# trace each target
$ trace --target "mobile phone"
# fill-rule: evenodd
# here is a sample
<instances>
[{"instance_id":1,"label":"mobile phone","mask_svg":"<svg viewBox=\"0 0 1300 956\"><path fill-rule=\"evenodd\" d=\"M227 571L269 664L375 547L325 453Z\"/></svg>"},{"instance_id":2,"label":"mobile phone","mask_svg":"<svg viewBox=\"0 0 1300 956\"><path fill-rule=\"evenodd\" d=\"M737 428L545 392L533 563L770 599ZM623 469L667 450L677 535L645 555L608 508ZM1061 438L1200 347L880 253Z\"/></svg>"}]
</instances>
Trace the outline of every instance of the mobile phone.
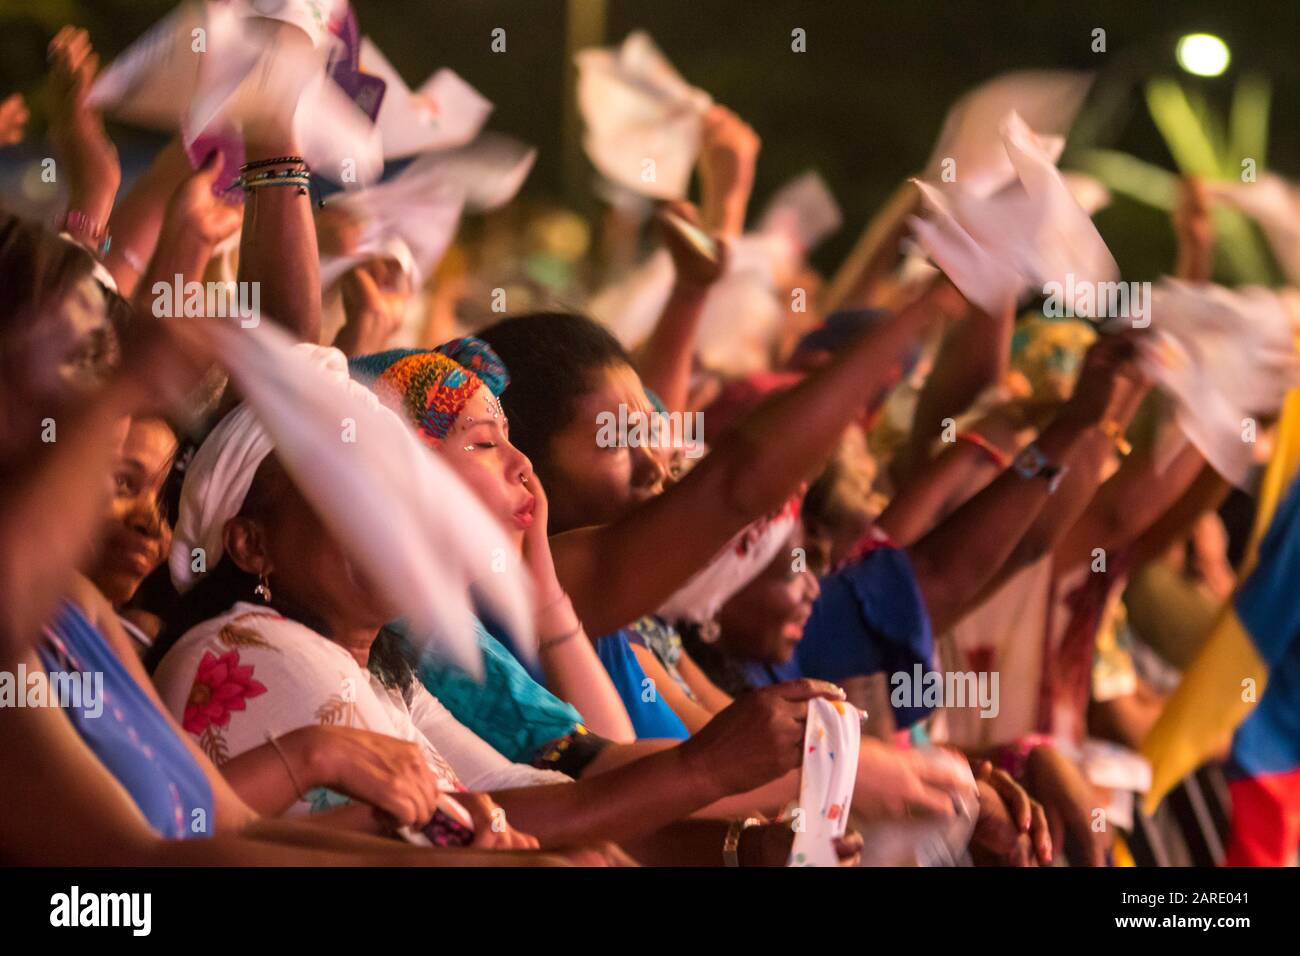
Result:
<instances>
[{"instance_id":1,"label":"mobile phone","mask_svg":"<svg viewBox=\"0 0 1300 956\"><path fill-rule=\"evenodd\" d=\"M464 808L448 794L442 794L430 822L424 826L423 833L435 847L464 847L470 845L474 838L474 829L472 819Z\"/></svg>"}]
</instances>

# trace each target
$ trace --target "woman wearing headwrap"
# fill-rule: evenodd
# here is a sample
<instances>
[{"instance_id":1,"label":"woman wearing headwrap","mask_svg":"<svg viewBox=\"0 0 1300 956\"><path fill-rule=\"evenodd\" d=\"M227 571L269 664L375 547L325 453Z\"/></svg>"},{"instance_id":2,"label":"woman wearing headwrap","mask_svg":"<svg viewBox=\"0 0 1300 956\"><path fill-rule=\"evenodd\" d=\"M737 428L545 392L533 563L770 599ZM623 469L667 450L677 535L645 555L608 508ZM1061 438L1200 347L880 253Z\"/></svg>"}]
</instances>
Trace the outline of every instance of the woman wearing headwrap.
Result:
<instances>
[{"instance_id":1,"label":"woman wearing headwrap","mask_svg":"<svg viewBox=\"0 0 1300 956\"><path fill-rule=\"evenodd\" d=\"M563 770L577 774L606 740L629 741L635 736L626 710L585 636L568 599L556 579L547 538L546 498L526 458L508 443L508 428L498 398L509 382L505 367L482 341L470 338L456 340L434 351L394 350L353 359L351 370L387 404L412 422L420 439L436 451L504 523L518 543L537 589L539 649L544 676L558 697L530 679L512 655L477 621L479 642L491 673L486 688L443 660L427 656L418 666L423 684L489 742L514 759L532 761L542 755L563 754ZM511 692L491 693L494 679Z\"/></svg>"},{"instance_id":2,"label":"woman wearing headwrap","mask_svg":"<svg viewBox=\"0 0 1300 956\"><path fill-rule=\"evenodd\" d=\"M545 497L528 461L509 443L509 426L495 398L508 386L508 372L492 350L476 338L456 340L432 351L396 350L352 360L353 373L366 380L385 403L403 413L425 443L456 471L518 539L540 594L537 627L543 671L556 693L570 701L594 700L599 707L623 706L555 577L546 534ZM480 683L450 664L427 656L415 661L421 681L460 719L495 746L516 758L562 768L586 779L675 746L669 738L612 743L586 731L579 712L533 681L509 652L480 627L487 677ZM775 811L796 793L797 775L790 775L765 786L711 804L702 815L717 816L758 808ZM738 733L761 735L759 726L736 723ZM667 783L656 777L641 785L656 789ZM631 738L624 711L625 741ZM522 504L519 495L523 489L531 489ZM722 720L729 724L737 709ZM525 513L533 520L518 520Z\"/></svg>"},{"instance_id":3,"label":"woman wearing headwrap","mask_svg":"<svg viewBox=\"0 0 1300 956\"><path fill-rule=\"evenodd\" d=\"M172 555L173 579L187 591L172 631L185 633L169 649L162 638L156 679L165 702L203 749L219 762L237 757L299 726L342 724L414 743L442 791L456 791L456 801L468 801L476 832L499 831L494 800L507 812L510 823L535 833L543 846L564 846L587 840L642 840L647 862L714 862L698 832L724 823L673 823L725 796L780 776L799 764L801 749L795 712L809 696L837 694L836 689L806 681L784 686L737 704L732 715L687 747L667 749L574 784L561 774L512 762L454 718L417 680L411 659L376 640L395 611L327 529L278 459L269 436L246 405L229 414L205 441L187 470ZM445 392L434 389L422 413L429 430L479 427L468 419L484 415L499 443L505 426L489 405L459 404L464 392L490 394L467 369L457 366ZM519 497L521 460L514 451L508 469L486 469L495 479L474 485L480 495L513 517L521 538L535 507ZM315 779L288 772L284 780L295 814L330 808L339 800ZM327 376L346 376L344 359L338 351L299 345L312 351ZM492 792L474 810L473 790ZM754 838L779 849L780 841L758 833ZM493 445L475 433L471 447Z\"/></svg>"}]
</instances>

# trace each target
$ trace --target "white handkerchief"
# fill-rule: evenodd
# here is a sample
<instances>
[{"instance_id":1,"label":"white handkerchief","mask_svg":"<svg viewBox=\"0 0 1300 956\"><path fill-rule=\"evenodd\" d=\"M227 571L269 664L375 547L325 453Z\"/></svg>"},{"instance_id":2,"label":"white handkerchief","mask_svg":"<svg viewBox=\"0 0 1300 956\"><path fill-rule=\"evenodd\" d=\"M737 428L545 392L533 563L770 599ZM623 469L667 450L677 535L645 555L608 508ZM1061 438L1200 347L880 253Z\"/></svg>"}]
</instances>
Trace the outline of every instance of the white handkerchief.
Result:
<instances>
[{"instance_id":1,"label":"white handkerchief","mask_svg":"<svg viewBox=\"0 0 1300 956\"><path fill-rule=\"evenodd\" d=\"M180 5L129 46L101 71L89 94L90 105L116 120L170 132L178 129L181 115L197 89L200 71L207 62L206 51L215 43L217 48L225 46L235 35L241 17L234 6L187 2Z\"/></svg>"},{"instance_id":2,"label":"white handkerchief","mask_svg":"<svg viewBox=\"0 0 1300 956\"><path fill-rule=\"evenodd\" d=\"M239 125L250 104L265 107L268 97L280 97L285 104L297 103L293 124L303 154L315 172L345 186L372 182L382 170L381 138L373 123L324 71L335 44L327 30L332 3L310 0L267 0L255 7L242 2L184 3L152 28L106 68L91 89L91 102L112 118L169 132L180 131L187 149L200 140L220 145L223 150L242 155ZM303 28L315 45L307 49L277 44L250 19L259 15L287 21ZM325 17L315 30L317 13Z\"/></svg>"},{"instance_id":3,"label":"white handkerchief","mask_svg":"<svg viewBox=\"0 0 1300 956\"><path fill-rule=\"evenodd\" d=\"M455 236L463 211L487 212L509 201L518 191L535 161L537 150L503 134L485 133L467 147L424 154L391 178L375 186L340 197L332 203L349 212L363 224L357 247L346 257L323 257L321 268L322 287L327 289L356 264L378 257L395 257L416 289L429 277Z\"/></svg>"},{"instance_id":4,"label":"white handkerchief","mask_svg":"<svg viewBox=\"0 0 1300 956\"><path fill-rule=\"evenodd\" d=\"M847 702L813 698L808 705L798 810L801 816L791 821L796 830L788 866L838 866L840 862L832 842L846 833L857 771L862 729L859 711Z\"/></svg>"},{"instance_id":5,"label":"white handkerchief","mask_svg":"<svg viewBox=\"0 0 1300 956\"><path fill-rule=\"evenodd\" d=\"M763 571L789 541L792 532L799 520L799 499L795 497L778 511L755 520L742 530L706 565L664 602L657 613L666 619L700 622L712 621L722 606Z\"/></svg>"},{"instance_id":6,"label":"white handkerchief","mask_svg":"<svg viewBox=\"0 0 1300 956\"><path fill-rule=\"evenodd\" d=\"M1118 267L1087 213L1080 206L1054 164L1050 146L1028 128L1014 111L1000 125L1003 148L1016 180L991 196L973 190L959 175L957 182L944 188L918 181L927 218L911 220L917 242L971 302L994 314L1012 304L1028 289L1043 291L1050 282L1073 288L1118 280Z\"/></svg>"},{"instance_id":7,"label":"white handkerchief","mask_svg":"<svg viewBox=\"0 0 1300 956\"><path fill-rule=\"evenodd\" d=\"M1017 112L1031 128L1040 133L1053 163L1059 158L1067 134L1092 82L1092 74L1072 71L1032 70L1002 74L966 93L950 109L928 163L920 178L933 182L941 182L946 160L951 160L956 179L973 195L987 197L1015 180L1015 171L1009 161L999 133L999 125L1009 112Z\"/></svg>"},{"instance_id":8,"label":"white handkerchief","mask_svg":"<svg viewBox=\"0 0 1300 956\"><path fill-rule=\"evenodd\" d=\"M1157 283L1152 293L1150 330L1140 340L1144 368L1155 384L1174 400L1177 424L1221 476L1239 486L1247 485L1255 460L1255 439L1261 417L1277 414L1288 390L1300 383L1300 362L1294 349L1298 314L1293 295L1255 286L1232 290L1213 284L1193 284L1166 277Z\"/></svg>"},{"instance_id":9,"label":"white handkerchief","mask_svg":"<svg viewBox=\"0 0 1300 956\"><path fill-rule=\"evenodd\" d=\"M210 54L181 126L187 148L200 137L222 130L226 136L237 136L241 122L251 108L265 110L269 99L276 98L287 108L294 103L294 129L302 154L315 173L346 187L371 183L382 173L383 161L379 132L369 118L325 72L328 54L324 48L278 45L245 25L238 35L240 42L232 47L223 44L221 54Z\"/></svg>"},{"instance_id":10,"label":"white handkerchief","mask_svg":"<svg viewBox=\"0 0 1300 956\"><path fill-rule=\"evenodd\" d=\"M841 211L823 178L815 171L809 170L782 186L771 198L760 221L759 231L765 233L779 232L791 236L803 252L810 250L839 228L842 223Z\"/></svg>"},{"instance_id":11,"label":"white handkerchief","mask_svg":"<svg viewBox=\"0 0 1300 956\"><path fill-rule=\"evenodd\" d=\"M603 176L635 192L660 199L683 199L701 143L703 114L713 105L709 95L687 84L643 31L630 34L618 50L590 49L576 53L578 105L586 127L584 146L593 165Z\"/></svg>"},{"instance_id":12,"label":"white handkerchief","mask_svg":"<svg viewBox=\"0 0 1300 956\"><path fill-rule=\"evenodd\" d=\"M330 28L346 15L349 7L349 0L245 0L249 15L279 20L293 25L306 32L315 47L330 46L331 42Z\"/></svg>"},{"instance_id":13,"label":"white handkerchief","mask_svg":"<svg viewBox=\"0 0 1300 956\"><path fill-rule=\"evenodd\" d=\"M361 44L360 61L362 70L386 81L385 93L377 119L385 159L395 159L464 145L478 135L493 108L493 104L450 69L439 69L414 93L369 37L364 37Z\"/></svg>"}]
</instances>

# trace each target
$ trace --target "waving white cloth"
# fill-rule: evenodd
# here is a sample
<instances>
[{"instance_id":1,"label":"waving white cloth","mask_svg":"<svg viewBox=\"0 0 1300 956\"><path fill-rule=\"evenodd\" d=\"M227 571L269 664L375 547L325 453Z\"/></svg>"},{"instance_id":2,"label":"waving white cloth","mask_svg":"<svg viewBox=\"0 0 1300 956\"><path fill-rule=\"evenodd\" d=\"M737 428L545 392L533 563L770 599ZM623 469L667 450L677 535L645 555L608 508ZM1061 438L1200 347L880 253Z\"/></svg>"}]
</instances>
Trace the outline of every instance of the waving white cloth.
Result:
<instances>
[{"instance_id":1,"label":"waving white cloth","mask_svg":"<svg viewBox=\"0 0 1300 956\"><path fill-rule=\"evenodd\" d=\"M583 147L599 173L634 192L659 199L683 199L701 143L703 116L713 103L709 95L687 83L643 31L630 34L618 49L588 49L576 53L578 106L586 127Z\"/></svg>"},{"instance_id":2,"label":"waving white cloth","mask_svg":"<svg viewBox=\"0 0 1300 956\"><path fill-rule=\"evenodd\" d=\"M181 130L187 149L199 140L212 141L243 155L239 126L250 105L265 111L275 99L293 113L294 130L303 155L317 172L342 185L372 183L383 169L379 130L325 71L335 38L316 25L308 0L263 0L261 8L234 0L228 3L184 3L158 23L111 63L92 86L90 103L116 119L170 132ZM257 17L269 17L302 27L313 43L308 47L276 45L272 36L250 22ZM334 4L315 3L328 13Z\"/></svg>"},{"instance_id":3,"label":"waving white cloth","mask_svg":"<svg viewBox=\"0 0 1300 956\"><path fill-rule=\"evenodd\" d=\"M436 650L477 677L482 671L473 621L475 604L519 638L513 643L527 654L533 650L528 582L515 566L502 570L494 555L515 553L501 527L453 472L419 442L404 421L348 376L345 357L335 349L292 343L286 334L266 321L253 330L220 324L212 330L219 354L245 401L213 430L187 469L169 566L179 591L194 584L193 549L204 548L208 570L221 558L223 526L240 510L259 464L273 448L290 476L366 579L380 589L396 616L412 621L411 633L430 634Z\"/></svg>"},{"instance_id":4,"label":"waving white cloth","mask_svg":"<svg viewBox=\"0 0 1300 956\"><path fill-rule=\"evenodd\" d=\"M813 698L808 703L803 760L798 808L802 816L793 820L795 832L788 866L836 866L840 863L833 843L846 832L857 771L862 729L859 710L846 702Z\"/></svg>"},{"instance_id":5,"label":"waving white cloth","mask_svg":"<svg viewBox=\"0 0 1300 956\"><path fill-rule=\"evenodd\" d=\"M1290 284L1300 286L1300 190L1277 174L1266 172L1260 174L1256 182L1206 181L1207 192L1213 197L1228 203L1255 220L1261 228L1277 262Z\"/></svg>"},{"instance_id":6,"label":"waving white cloth","mask_svg":"<svg viewBox=\"0 0 1300 956\"><path fill-rule=\"evenodd\" d=\"M769 367L771 347L784 313L776 292L773 242L762 234L747 234L729 242L727 268L706 294L696 340L696 354L705 366L729 377L740 377ZM659 249L628 275L600 290L587 304L588 313L607 327L626 348L635 349L652 331L671 295L676 270L666 249Z\"/></svg>"},{"instance_id":7,"label":"waving white cloth","mask_svg":"<svg viewBox=\"0 0 1300 956\"><path fill-rule=\"evenodd\" d=\"M777 292L782 282L793 281L793 271L807 253L842 223L840 210L821 177L810 170L780 188L765 209L758 229L729 243L727 269L706 295L696 340L696 353L705 366L730 377L740 377L769 367L772 347L786 312ZM661 248L629 274L597 292L586 306L590 314L607 327L626 348L635 349L652 331L671 294L675 273L670 255Z\"/></svg>"},{"instance_id":8,"label":"waving white cloth","mask_svg":"<svg viewBox=\"0 0 1300 956\"><path fill-rule=\"evenodd\" d=\"M1016 180L1017 170L1009 160L998 133L1000 124L1010 112L1019 113L1028 127L1038 132L1053 163L1059 158L1067 134L1092 82L1092 74L1069 71L1033 70L1002 74L964 94L949 111L921 179L931 182L941 182L945 171L950 170L971 195L987 198Z\"/></svg>"},{"instance_id":9,"label":"waving white cloth","mask_svg":"<svg viewBox=\"0 0 1300 956\"><path fill-rule=\"evenodd\" d=\"M382 138L384 159L394 159L467 144L479 133L493 108L493 104L453 71L446 68L439 69L422 84L418 91L412 91L398 72L368 36L361 42L360 63L364 71L385 81L384 95L376 121Z\"/></svg>"},{"instance_id":10,"label":"waving white cloth","mask_svg":"<svg viewBox=\"0 0 1300 956\"><path fill-rule=\"evenodd\" d=\"M1213 284L1193 284L1167 278L1158 282L1152 293L1152 326L1140 340L1146 372L1159 387L1174 399L1177 424L1221 476L1242 487L1247 484L1252 469L1255 445L1243 433L1248 421L1277 413L1288 390L1300 383L1300 361L1295 352L1298 311L1295 294L1254 287L1232 290Z\"/></svg>"},{"instance_id":11,"label":"waving white cloth","mask_svg":"<svg viewBox=\"0 0 1300 956\"><path fill-rule=\"evenodd\" d=\"M463 212L488 212L505 204L517 194L536 160L536 149L503 134L484 133L467 146L424 154L394 176L377 185L339 197L331 204L350 213L363 224L356 247L346 256L323 256L321 266L321 287L327 289L353 267L372 258L393 258L401 265L414 290L428 278L455 237Z\"/></svg>"},{"instance_id":12,"label":"waving white cloth","mask_svg":"<svg viewBox=\"0 0 1300 956\"><path fill-rule=\"evenodd\" d=\"M1000 127L1003 148L1017 180L994 195L982 196L959 178L956 184L943 189L918 180L927 216L910 220L918 243L968 300L993 315L1011 306L1030 288L1044 289L1050 283L1080 287L1118 280L1118 267L1086 211L1078 204L1057 168L1049 148L1032 131L1014 111L1004 119Z\"/></svg>"}]
</instances>

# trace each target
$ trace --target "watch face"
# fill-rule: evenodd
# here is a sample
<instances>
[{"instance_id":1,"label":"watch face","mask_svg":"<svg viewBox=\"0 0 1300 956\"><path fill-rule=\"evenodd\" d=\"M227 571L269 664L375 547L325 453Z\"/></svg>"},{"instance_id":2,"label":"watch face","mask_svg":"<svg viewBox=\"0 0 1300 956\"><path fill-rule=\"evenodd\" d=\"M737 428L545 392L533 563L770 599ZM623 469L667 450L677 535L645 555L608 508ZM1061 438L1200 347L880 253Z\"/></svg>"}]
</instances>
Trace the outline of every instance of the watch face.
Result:
<instances>
[{"instance_id":1,"label":"watch face","mask_svg":"<svg viewBox=\"0 0 1300 956\"><path fill-rule=\"evenodd\" d=\"M1047 464L1046 458L1036 445L1030 444L1023 449L1017 456L1013 464L1014 468L1019 475L1028 478L1038 476Z\"/></svg>"}]
</instances>

